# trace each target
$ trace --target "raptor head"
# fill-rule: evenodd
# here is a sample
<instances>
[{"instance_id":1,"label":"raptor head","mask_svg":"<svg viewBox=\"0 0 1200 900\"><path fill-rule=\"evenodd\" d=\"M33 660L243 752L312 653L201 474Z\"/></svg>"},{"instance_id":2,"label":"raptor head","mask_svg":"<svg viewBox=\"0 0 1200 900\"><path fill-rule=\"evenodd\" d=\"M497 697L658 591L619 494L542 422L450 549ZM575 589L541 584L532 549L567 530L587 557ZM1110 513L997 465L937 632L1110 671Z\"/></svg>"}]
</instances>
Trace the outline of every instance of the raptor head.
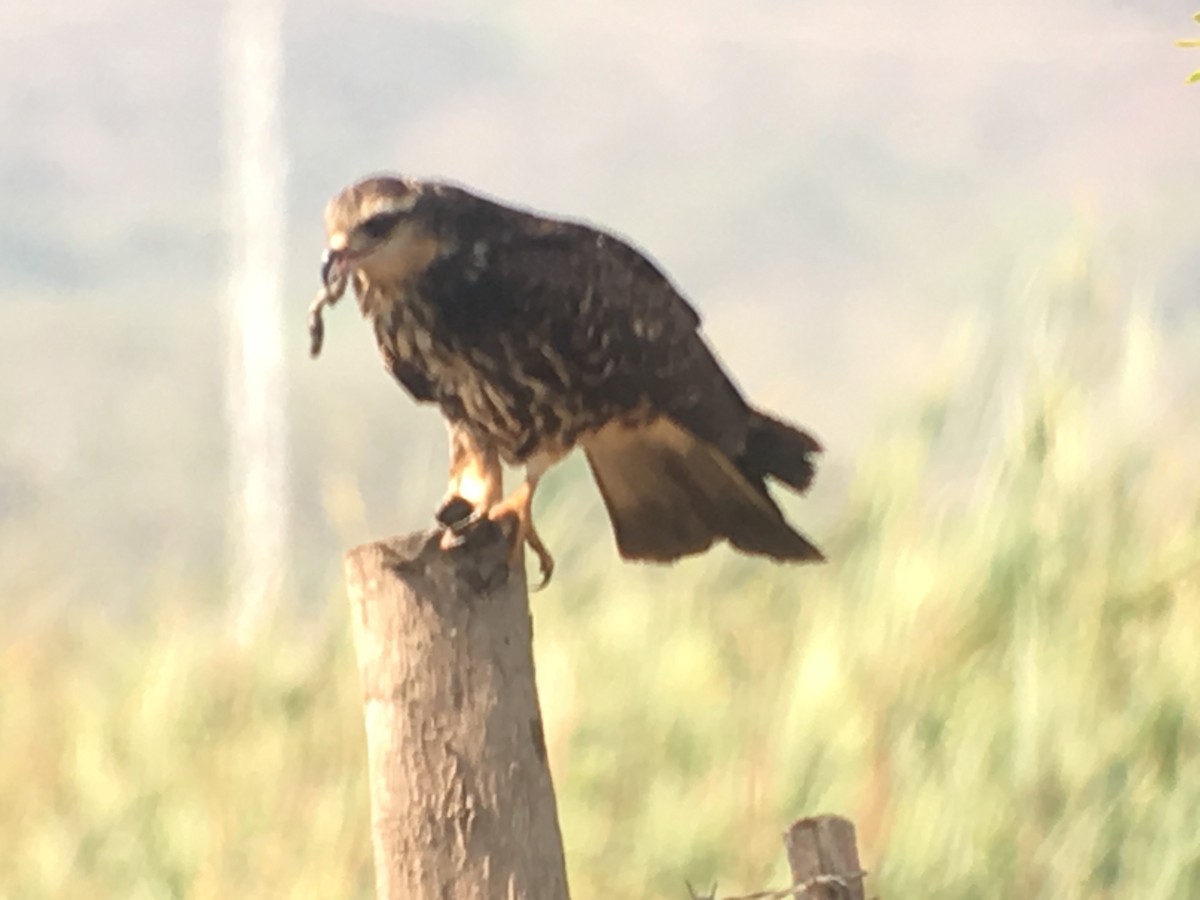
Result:
<instances>
[{"instance_id":1,"label":"raptor head","mask_svg":"<svg viewBox=\"0 0 1200 900\"><path fill-rule=\"evenodd\" d=\"M418 273L436 252L436 240L419 219L418 204L427 189L421 182L392 176L375 176L356 182L339 193L328 204L325 211L327 245L321 268L321 277L326 289L332 294L341 293L354 270L361 271L368 281L389 280L402 281Z\"/></svg>"}]
</instances>

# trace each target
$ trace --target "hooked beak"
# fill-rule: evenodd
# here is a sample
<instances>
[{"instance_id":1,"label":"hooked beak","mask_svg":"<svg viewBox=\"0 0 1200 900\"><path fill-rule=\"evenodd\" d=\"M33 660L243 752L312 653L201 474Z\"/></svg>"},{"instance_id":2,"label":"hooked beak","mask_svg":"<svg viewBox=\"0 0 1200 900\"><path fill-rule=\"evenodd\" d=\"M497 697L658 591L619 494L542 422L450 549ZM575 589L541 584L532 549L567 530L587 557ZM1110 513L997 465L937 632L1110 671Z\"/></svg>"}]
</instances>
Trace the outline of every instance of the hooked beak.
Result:
<instances>
[{"instance_id":1,"label":"hooked beak","mask_svg":"<svg viewBox=\"0 0 1200 900\"><path fill-rule=\"evenodd\" d=\"M345 251L330 248L326 250L322 258L320 273L322 283L325 288L330 289L336 284L343 280L345 267Z\"/></svg>"}]
</instances>

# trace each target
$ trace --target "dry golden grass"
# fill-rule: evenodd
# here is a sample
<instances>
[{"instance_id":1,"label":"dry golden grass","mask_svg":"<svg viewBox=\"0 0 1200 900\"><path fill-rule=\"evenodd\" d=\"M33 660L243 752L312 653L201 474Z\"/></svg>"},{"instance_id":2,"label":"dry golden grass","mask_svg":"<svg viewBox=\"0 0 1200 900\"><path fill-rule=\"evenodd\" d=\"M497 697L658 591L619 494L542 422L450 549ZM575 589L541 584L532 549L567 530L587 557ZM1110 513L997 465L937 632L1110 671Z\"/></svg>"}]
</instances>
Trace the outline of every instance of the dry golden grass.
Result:
<instances>
[{"instance_id":1,"label":"dry golden grass","mask_svg":"<svg viewBox=\"0 0 1200 900\"><path fill-rule=\"evenodd\" d=\"M1142 427L1138 414L1154 389L1145 322L1110 309L1095 282L1073 269L1045 276L1005 342L969 341L925 400L898 414L859 464L848 503L824 542L832 562L821 569L776 568L719 552L668 570L618 565L599 526L600 508L578 481L546 499L543 533L561 535L559 581L534 601L539 677L574 894L578 898L684 897L684 881L720 880L723 894L785 884L778 832L795 815L835 810L856 820L873 891L883 897L1200 897L1200 722L1200 505L1187 434L1164 443ZM0 896L16 898L370 897L372 880L356 676L339 597L333 596L324 623L281 622L251 650L235 651L211 617L164 597L158 621L133 627L76 620L10 634L0 667Z\"/></svg>"}]
</instances>

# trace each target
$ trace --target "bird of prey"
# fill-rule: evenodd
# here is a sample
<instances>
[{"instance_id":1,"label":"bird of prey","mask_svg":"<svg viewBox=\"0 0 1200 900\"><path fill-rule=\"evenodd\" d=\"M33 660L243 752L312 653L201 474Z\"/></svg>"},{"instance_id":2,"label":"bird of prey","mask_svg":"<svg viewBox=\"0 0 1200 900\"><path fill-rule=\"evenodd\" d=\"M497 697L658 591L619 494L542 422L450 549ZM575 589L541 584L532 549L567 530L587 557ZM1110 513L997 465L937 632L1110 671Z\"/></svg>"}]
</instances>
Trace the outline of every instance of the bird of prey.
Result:
<instances>
[{"instance_id":1,"label":"bird of prey","mask_svg":"<svg viewBox=\"0 0 1200 900\"><path fill-rule=\"evenodd\" d=\"M820 550L789 525L767 489L768 477L800 493L810 486L820 445L811 435L747 403L699 333L700 317L662 271L642 253L613 233L501 204L451 183L376 175L354 183L335 196L324 211L328 242L321 272L323 287L309 313L313 357L321 351L322 311L353 286L361 312L371 323L386 367L416 401L438 405L449 427L449 486L436 518L447 528L442 545L449 547L475 523L491 519L507 527L515 558L526 542L538 557L544 585L554 562L534 526L530 504L544 472L577 446L583 448L611 520L619 553L626 559L668 561L703 551L722 539L741 551L787 561L818 561ZM502 463L525 466L525 480L510 496L503 498Z\"/></svg>"}]
</instances>

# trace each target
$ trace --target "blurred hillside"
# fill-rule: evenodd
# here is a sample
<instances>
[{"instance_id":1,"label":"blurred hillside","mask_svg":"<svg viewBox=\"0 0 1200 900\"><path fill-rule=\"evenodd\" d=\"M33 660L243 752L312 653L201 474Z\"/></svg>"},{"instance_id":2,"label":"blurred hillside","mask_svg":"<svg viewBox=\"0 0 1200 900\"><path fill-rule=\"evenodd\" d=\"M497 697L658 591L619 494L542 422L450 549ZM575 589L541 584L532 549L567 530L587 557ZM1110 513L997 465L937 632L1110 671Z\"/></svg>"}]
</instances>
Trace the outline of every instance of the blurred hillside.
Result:
<instances>
[{"instance_id":1,"label":"blurred hillside","mask_svg":"<svg viewBox=\"0 0 1200 900\"><path fill-rule=\"evenodd\" d=\"M333 549L348 540L422 524L440 490L442 440L436 414L416 410L380 373L367 333L348 308L330 320L331 347L318 366L305 361L302 311L314 288L324 198L360 173L387 168L450 177L517 202L606 224L652 251L705 314L712 340L753 397L813 427L831 447L816 504L835 504L877 412L922 378L958 316L996 304L1079 219L1087 223L1113 272L1150 301L1168 329L1163 352L1171 392L1186 397L1196 387L1195 354L1185 353L1200 267L1194 158L1200 127L1184 79L1192 60L1172 47L1191 11L1180 3L1032 2L984 7L945 3L734 2L437 4L357 1L333 6L293 1L287 14L285 110L291 164L289 285L296 302L290 374L297 546L302 579L337 577ZM6 422L0 434L0 591L18 599L32 586L60 599L135 596L164 579L207 591L223 581L225 452L220 309L226 274L221 161L220 7L171 2L81 0L68 5L8 6L0 49L0 399ZM73 547L70 571L52 561L60 544Z\"/></svg>"}]
</instances>

